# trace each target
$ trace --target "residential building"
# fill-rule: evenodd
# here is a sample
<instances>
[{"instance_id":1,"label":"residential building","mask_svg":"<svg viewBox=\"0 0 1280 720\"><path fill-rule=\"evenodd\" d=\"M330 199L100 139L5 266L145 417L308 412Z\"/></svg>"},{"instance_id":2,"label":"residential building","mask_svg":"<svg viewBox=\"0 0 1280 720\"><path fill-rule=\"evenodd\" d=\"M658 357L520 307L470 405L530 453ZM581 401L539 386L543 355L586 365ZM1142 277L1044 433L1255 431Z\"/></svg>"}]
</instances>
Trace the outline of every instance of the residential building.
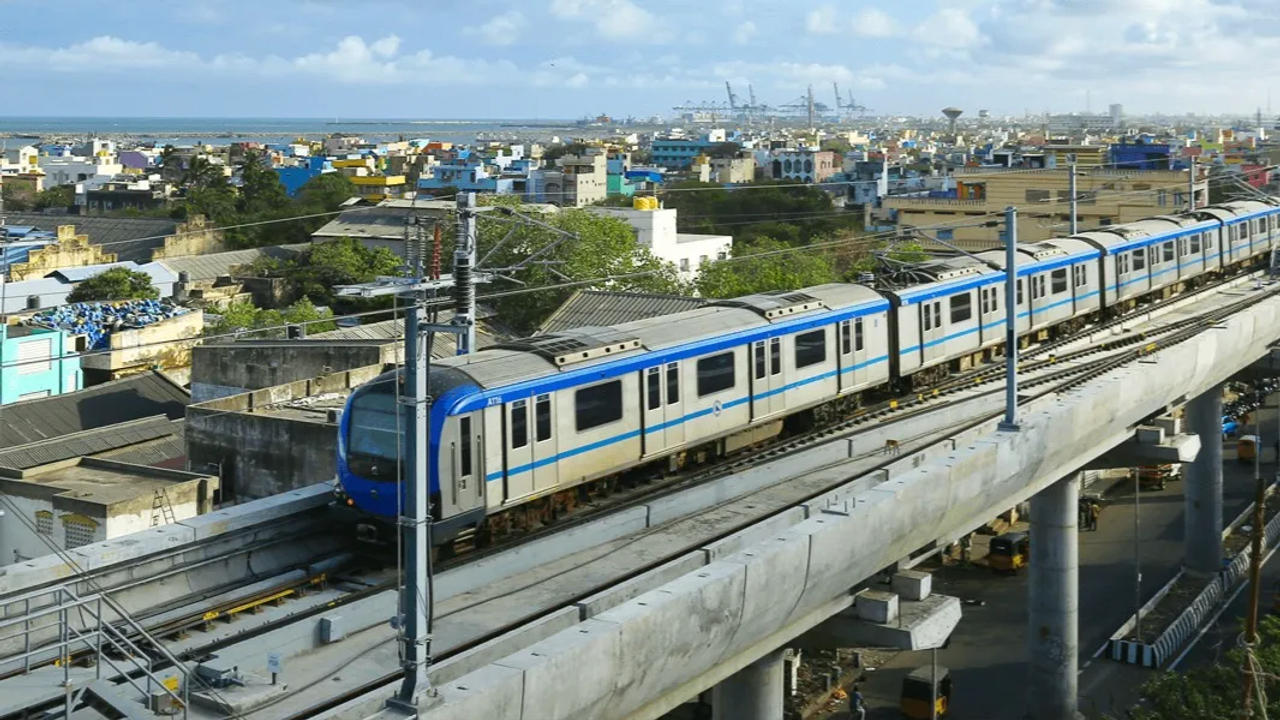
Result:
<instances>
[{"instance_id":1,"label":"residential building","mask_svg":"<svg viewBox=\"0 0 1280 720\"><path fill-rule=\"evenodd\" d=\"M656 257L675 266L681 281L692 281L703 264L728 257L732 248L733 240L731 236L685 233L677 232L677 210L658 207L656 199L652 197L636 197L632 208L592 207L591 211L618 217L631 225L639 245L646 248Z\"/></svg>"},{"instance_id":2,"label":"residential building","mask_svg":"<svg viewBox=\"0 0 1280 720\"><path fill-rule=\"evenodd\" d=\"M46 174L46 186L68 185L96 178L111 178L124 172L124 166L120 164L113 151L101 148L97 153L87 156L72 155L62 156L44 156L40 158L40 169Z\"/></svg>"},{"instance_id":3,"label":"residential building","mask_svg":"<svg viewBox=\"0 0 1280 720\"><path fill-rule=\"evenodd\" d=\"M14 148L7 148L0 152L0 173L9 174L35 174L41 172L39 164L39 151L35 146L27 145Z\"/></svg>"},{"instance_id":4,"label":"residential building","mask_svg":"<svg viewBox=\"0 0 1280 720\"><path fill-rule=\"evenodd\" d=\"M740 184L754 181L756 172L756 164L753 156L747 152L739 156L728 158L710 158L710 177L713 182L724 184Z\"/></svg>"},{"instance_id":5,"label":"residential building","mask_svg":"<svg viewBox=\"0 0 1280 720\"><path fill-rule=\"evenodd\" d=\"M163 207L168 201L168 186L158 181L158 174L155 182L148 178L138 178L120 177L108 179L93 179L75 183L75 203L83 213L104 213L121 210L153 210Z\"/></svg>"},{"instance_id":6,"label":"residential building","mask_svg":"<svg viewBox=\"0 0 1280 720\"><path fill-rule=\"evenodd\" d=\"M956 168L953 178L957 189L948 198L913 195L884 197L881 205L889 211L899 229L930 228L926 231L967 250L988 249L999 245L1002 228L986 226L979 222L997 216L1010 206L1019 207L1019 242L1034 242L1066 234L1069 218L1069 170L1061 168L1032 170L1024 169ZM1185 171L1093 169L1077 172L1078 226L1083 230L1131 221L1184 208L1187 203L1187 179ZM1202 169L1195 187L1198 206L1207 201L1207 169ZM949 225L962 226L945 230Z\"/></svg>"},{"instance_id":7,"label":"residential building","mask_svg":"<svg viewBox=\"0 0 1280 720\"><path fill-rule=\"evenodd\" d=\"M690 168L695 157L705 154L716 145L726 141L724 130L713 130L702 136L695 138L679 136L656 138L651 143L652 164L659 166L679 170Z\"/></svg>"},{"instance_id":8,"label":"residential building","mask_svg":"<svg viewBox=\"0 0 1280 720\"><path fill-rule=\"evenodd\" d=\"M407 185L407 181L404 175L372 175L370 176L356 176L349 178L355 187L356 195L369 202L379 202L386 199L397 199L404 196Z\"/></svg>"},{"instance_id":9,"label":"residential building","mask_svg":"<svg viewBox=\"0 0 1280 720\"><path fill-rule=\"evenodd\" d=\"M212 510L219 479L214 476L110 460L84 457L23 468L0 467L0 494L6 497L8 507L24 516L25 523L11 517L0 523L0 563L19 562L191 518Z\"/></svg>"},{"instance_id":10,"label":"residential building","mask_svg":"<svg viewBox=\"0 0 1280 720\"><path fill-rule=\"evenodd\" d=\"M606 197L608 185L607 158L600 149L589 149L584 155L567 155L557 158L557 170L540 169L530 174L525 197L536 202L544 202L563 207L580 207L592 204Z\"/></svg>"},{"instance_id":11,"label":"residential building","mask_svg":"<svg viewBox=\"0 0 1280 720\"><path fill-rule=\"evenodd\" d=\"M841 169L835 152L807 149L782 149L770 151L768 170L769 177L776 180L788 180L809 183L822 183Z\"/></svg>"},{"instance_id":12,"label":"residential building","mask_svg":"<svg viewBox=\"0 0 1280 720\"><path fill-rule=\"evenodd\" d=\"M317 156L313 157L300 157L292 164L275 166L275 170L287 194L292 197L309 181L325 173L336 171L331 162L328 158Z\"/></svg>"},{"instance_id":13,"label":"residential building","mask_svg":"<svg viewBox=\"0 0 1280 720\"><path fill-rule=\"evenodd\" d=\"M80 390L83 386L83 377L74 337L65 331L6 323L0 323L0 361L8 370L0 374L0 405L21 401L47 397Z\"/></svg>"}]
</instances>

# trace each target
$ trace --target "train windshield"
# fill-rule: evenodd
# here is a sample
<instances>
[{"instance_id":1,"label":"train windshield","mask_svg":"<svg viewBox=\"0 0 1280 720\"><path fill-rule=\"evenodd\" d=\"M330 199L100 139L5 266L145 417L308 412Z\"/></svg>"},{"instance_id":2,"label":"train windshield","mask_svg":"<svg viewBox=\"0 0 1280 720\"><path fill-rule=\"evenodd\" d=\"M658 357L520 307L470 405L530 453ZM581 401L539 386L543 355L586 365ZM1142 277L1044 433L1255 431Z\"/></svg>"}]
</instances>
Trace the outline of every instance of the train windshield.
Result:
<instances>
[{"instance_id":1,"label":"train windshield","mask_svg":"<svg viewBox=\"0 0 1280 720\"><path fill-rule=\"evenodd\" d=\"M347 448L347 463L352 473L371 480L398 481L398 466L397 459L402 450L399 430L405 427L403 423L397 428L395 409L397 405L395 393L396 384L392 381L376 382L362 389L353 399L349 410Z\"/></svg>"}]
</instances>

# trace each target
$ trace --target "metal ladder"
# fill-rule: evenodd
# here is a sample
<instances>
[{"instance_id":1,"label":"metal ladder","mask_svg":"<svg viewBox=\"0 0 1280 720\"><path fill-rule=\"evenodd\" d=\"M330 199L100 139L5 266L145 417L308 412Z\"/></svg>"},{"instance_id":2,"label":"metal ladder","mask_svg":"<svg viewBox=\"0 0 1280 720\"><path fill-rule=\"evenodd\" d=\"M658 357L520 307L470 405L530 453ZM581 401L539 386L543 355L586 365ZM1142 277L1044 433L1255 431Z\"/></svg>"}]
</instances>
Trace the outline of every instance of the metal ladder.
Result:
<instances>
[{"instance_id":1,"label":"metal ladder","mask_svg":"<svg viewBox=\"0 0 1280 720\"><path fill-rule=\"evenodd\" d=\"M154 492L153 499L151 522L152 528L161 524L171 524L177 521L171 504L167 496L167 491L163 488L156 488Z\"/></svg>"}]
</instances>

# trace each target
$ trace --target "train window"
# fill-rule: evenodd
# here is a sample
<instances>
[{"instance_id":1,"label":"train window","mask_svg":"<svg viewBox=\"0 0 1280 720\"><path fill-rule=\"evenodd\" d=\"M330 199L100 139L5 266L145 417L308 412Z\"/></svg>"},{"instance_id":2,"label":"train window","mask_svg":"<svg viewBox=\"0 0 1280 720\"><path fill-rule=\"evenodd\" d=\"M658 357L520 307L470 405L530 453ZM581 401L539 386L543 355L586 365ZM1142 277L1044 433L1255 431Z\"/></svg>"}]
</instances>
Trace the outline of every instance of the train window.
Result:
<instances>
[{"instance_id":1,"label":"train window","mask_svg":"<svg viewBox=\"0 0 1280 720\"><path fill-rule=\"evenodd\" d=\"M1023 304L1024 300L1023 301L1024 284L1023 279L1017 280L1015 289L1016 291L1016 297L1015 301L1017 305Z\"/></svg>"},{"instance_id":2,"label":"train window","mask_svg":"<svg viewBox=\"0 0 1280 720\"><path fill-rule=\"evenodd\" d=\"M854 334L855 338L854 343L854 348L856 351L860 351L864 349L863 321L861 317L854 320Z\"/></svg>"},{"instance_id":3,"label":"train window","mask_svg":"<svg viewBox=\"0 0 1280 720\"><path fill-rule=\"evenodd\" d=\"M758 380L763 379L767 373L765 341L759 341L753 344L753 354L754 378Z\"/></svg>"},{"instance_id":4,"label":"train window","mask_svg":"<svg viewBox=\"0 0 1280 720\"><path fill-rule=\"evenodd\" d=\"M980 288L979 292L980 296L980 311L983 315L989 312L988 290L985 288Z\"/></svg>"},{"instance_id":5,"label":"train window","mask_svg":"<svg viewBox=\"0 0 1280 720\"><path fill-rule=\"evenodd\" d=\"M398 456L400 432L398 427L395 385L391 380L371 383L358 391L354 396L346 418L348 428L346 461L351 472L374 481L394 481L398 479Z\"/></svg>"},{"instance_id":6,"label":"train window","mask_svg":"<svg viewBox=\"0 0 1280 720\"><path fill-rule=\"evenodd\" d=\"M922 306L922 328L926 331L932 329L931 320L931 305L925 302Z\"/></svg>"},{"instance_id":7,"label":"train window","mask_svg":"<svg viewBox=\"0 0 1280 720\"><path fill-rule=\"evenodd\" d=\"M950 319L951 323L955 324L969 320L972 315L972 298L970 293L966 292L961 295L952 296L949 301Z\"/></svg>"},{"instance_id":8,"label":"train window","mask_svg":"<svg viewBox=\"0 0 1280 720\"><path fill-rule=\"evenodd\" d=\"M1137 250L1132 253L1132 266L1134 270L1143 270L1145 267L1145 253L1141 250Z\"/></svg>"},{"instance_id":9,"label":"train window","mask_svg":"<svg viewBox=\"0 0 1280 720\"><path fill-rule=\"evenodd\" d=\"M770 342L770 375L777 375L781 373L780 348L780 338L772 338Z\"/></svg>"},{"instance_id":10,"label":"train window","mask_svg":"<svg viewBox=\"0 0 1280 720\"><path fill-rule=\"evenodd\" d=\"M1051 276L1051 290L1053 294L1059 294L1067 291L1068 288L1066 268L1063 268L1052 271Z\"/></svg>"},{"instance_id":11,"label":"train window","mask_svg":"<svg viewBox=\"0 0 1280 720\"><path fill-rule=\"evenodd\" d=\"M659 408L661 404L661 366L649 368L646 375L647 409L652 410Z\"/></svg>"},{"instance_id":12,"label":"train window","mask_svg":"<svg viewBox=\"0 0 1280 720\"><path fill-rule=\"evenodd\" d=\"M472 454L471 421L471 417L462 417L459 423L459 469L458 473L459 477L466 477L472 475Z\"/></svg>"},{"instance_id":13,"label":"train window","mask_svg":"<svg viewBox=\"0 0 1280 720\"><path fill-rule=\"evenodd\" d=\"M707 357L702 358L697 361L697 394L701 397L733 388L735 384L734 361L734 353L730 351Z\"/></svg>"},{"instance_id":14,"label":"train window","mask_svg":"<svg viewBox=\"0 0 1280 720\"><path fill-rule=\"evenodd\" d=\"M819 329L795 335L795 365L797 369L821 363L826 360L825 341L825 329Z\"/></svg>"},{"instance_id":15,"label":"train window","mask_svg":"<svg viewBox=\"0 0 1280 720\"><path fill-rule=\"evenodd\" d=\"M935 301L933 304L933 323L935 328L942 328L941 317L941 301Z\"/></svg>"},{"instance_id":16,"label":"train window","mask_svg":"<svg viewBox=\"0 0 1280 720\"><path fill-rule=\"evenodd\" d=\"M1165 262L1169 262L1174 260L1174 242L1165 242L1162 248L1162 260Z\"/></svg>"},{"instance_id":17,"label":"train window","mask_svg":"<svg viewBox=\"0 0 1280 720\"><path fill-rule=\"evenodd\" d=\"M841 349L841 354L847 354L852 351L851 328L851 321L845 320L840 323Z\"/></svg>"},{"instance_id":18,"label":"train window","mask_svg":"<svg viewBox=\"0 0 1280 720\"><path fill-rule=\"evenodd\" d=\"M579 389L575 393L576 430L580 432L620 420L623 416L622 393L622 384L619 379Z\"/></svg>"},{"instance_id":19,"label":"train window","mask_svg":"<svg viewBox=\"0 0 1280 720\"><path fill-rule=\"evenodd\" d=\"M667 404L673 404L679 402L679 369L677 363L671 363L667 365L666 374Z\"/></svg>"},{"instance_id":20,"label":"train window","mask_svg":"<svg viewBox=\"0 0 1280 720\"><path fill-rule=\"evenodd\" d=\"M511 449L517 449L526 446L528 442L528 414L527 401L520 400L512 403L510 411L510 427Z\"/></svg>"},{"instance_id":21,"label":"train window","mask_svg":"<svg viewBox=\"0 0 1280 720\"><path fill-rule=\"evenodd\" d=\"M1200 236L1196 234L1189 237L1189 252L1193 255L1201 252L1200 244Z\"/></svg>"},{"instance_id":22,"label":"train window","mask_svg":"<svg viewBox=\"0 0 1280 720\"><path fill-rule=\"evenodd\" d=\"M550 395L544 394L537 397L535 403L535 426L536 440L540 442L550 439L552 433L551 416L551 406Z\"/></svg>"}]
</instances>

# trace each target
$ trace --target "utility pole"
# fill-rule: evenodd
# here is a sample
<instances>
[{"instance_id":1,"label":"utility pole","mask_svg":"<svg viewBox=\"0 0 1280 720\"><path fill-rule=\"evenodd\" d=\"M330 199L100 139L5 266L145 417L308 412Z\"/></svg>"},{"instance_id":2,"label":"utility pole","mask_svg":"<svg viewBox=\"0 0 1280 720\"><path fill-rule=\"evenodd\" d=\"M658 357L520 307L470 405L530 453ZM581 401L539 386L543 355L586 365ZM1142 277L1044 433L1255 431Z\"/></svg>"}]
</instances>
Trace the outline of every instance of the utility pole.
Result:
<instances>
[{"instance_id":1,"label":"utility pole","mask_svg":"<svg viewBox=\"0 0 1280 720\"><path fill-rule=\"evenodd\" d=\"M1073 236L1077 234L1078 230L1077 193L1077 157L1075 153L1068 154L1069 168L1069 209L1070 213L1069 234Z\"/></svg>"},{"instance_id":2,"label":"utility pole","mask_svg":"<svg viewBox=\"0 0 1280 720\"><path fill-rule=\"evenodd\" d=\"M816 128L815 119L815 105L812 85L809 85L807 95L808 124L811 130Z\"/></svg>"},{"instance_id":3,"label":"utility pole","mask_svg":"<svg viewBox=\"0 0 1280 720\"><path fill-rule=\"evenodd\" d=\"M1140 468L1130 468L1134 478L1134 518L1133 527L1135 574L1135 640L1139 643L1143 642L1142 638L1141 611L1142 606L1141 579L1139 523L1140 497L1141 487Z\"/></svg>"},{"instance_id":4,"label":"utility pole","mask_svg":"<svg viewBox=\"0 0 1280 720\"><path fill-rule=\"evenodd\" d=\"M1017 225L1017 207L1009 206L1006 210L1005 244L1006 254L1005 268L1006 272L1005 287L1006 333L1005 353L1006 357L1006 408L1004 421L999 425L1001 430L1014 431L1018 430L1017 414L1017 380L1016 376L1018 357L1016 285L1017 277Z\"/></svg>"},{"instance_id":5,"label":"utility pole","mask_svg":"<svg viewBox=\"0 0 1280 720\"><path fill-rule=\"evenodd\" d=\"M475 326L476 322L475 291L472 275L476 261L476 206L474 193L468 192L457 195L457 232L453 274L455 303L453 323L459 327L457 355L466 355L475 350Z\"/></svg>"},{"instance_id":6,"label":"utility pole","mask_svg":"<svg viewBox=\"0 0 1280 720\"><path fill-rule=\"evenodd\" d=\"M1246 652L1244 660L1243 679L1244 690L1243 717L1248 718L1253 717L1253 700L1256 682L1253 665L1254 659L1253 651L1258 641L1258 617L1260 604L1262 552L1265 494L1265 488L1260 472L1261 436L1260 428L1262 408L1255 414L1254 433L1254 470L1255 492L1251 536L1250 566L1249 571L1250 585L1249 608L1246 618L1245 641Z\"/></svg>"},{"instance_id":7,"label":"utility pole","mask_svg":"<svg viewBox=\"0 0 1280 720\"><path fill-rule=\"evenodd\" d=\"M401 644L404 674L400 690L387 704L400 710L415 713L438 696L429 679L432 612L430 479L428 464L430 397L428 393L430 348L433 342L433 332L425 320L425 311L420 291L410 294L413 306L406 320L406 396L397 395L401 403L409 407L411 420L406 439L407 467L404 502L398 518L405 557L405 578L400 599Z\"/></svg>"},{"instance_id":8,"label":"utility pole","mask_svg":"<svg viewBox=\"0 0 1280 720\"><path fill-rule=\"evenodd\" d=\"M1195 194L1196 176L1196 157L1191 155L1190 160L1188 180L1188 201L1189 211L1194 212L1196 209L1196 198Z\"/></svg>"}]
</instances>

